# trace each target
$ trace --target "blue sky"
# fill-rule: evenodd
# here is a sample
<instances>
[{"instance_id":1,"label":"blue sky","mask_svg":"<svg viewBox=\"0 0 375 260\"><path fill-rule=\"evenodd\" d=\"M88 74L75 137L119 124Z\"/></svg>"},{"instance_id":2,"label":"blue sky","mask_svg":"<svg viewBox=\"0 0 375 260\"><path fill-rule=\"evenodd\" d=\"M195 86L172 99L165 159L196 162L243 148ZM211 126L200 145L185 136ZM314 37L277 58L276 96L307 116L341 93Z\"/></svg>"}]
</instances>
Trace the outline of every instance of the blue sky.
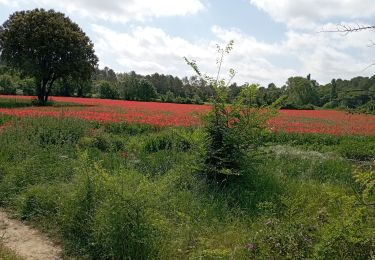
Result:
<instances>
[{"instance_id":1,"label":"blue sky","mask_svg":"<svg viewBox=\"0 0 375 260\"><path fill-rule=\"evenodd\" d=\"M52 8L65 13L81 26L93 41L100 61L100 67L108 66L118 72L127 72L133 70L139 73L146 74L155 72L180 76L193 75L181 57L186 56L197 61L202 70L210 74L215 74L216 59L215 44L225 45L230 39L235 41L234 51L225 59L224 69L234 68L237 72L236 81L240 83L248 82L266 85L272 81L281 86L291 76L312 74L312 77L322 83L328 82L333 78L349 78L360 75L371 76L375 74L375 68L364 69L375 61L375 47L369 48L370 41L375 39L375 31L367 31L346 35L331 33L318 33L323 29L335 29L338 24L375 24L371 17L375 17L375 6L371 0L244 0L156 0L152 1L142 0L67 0L63 1L43 0L0 0L0 22L5 21L13 11L42 7L46 9Z\"/></svg>"}]
</instances>

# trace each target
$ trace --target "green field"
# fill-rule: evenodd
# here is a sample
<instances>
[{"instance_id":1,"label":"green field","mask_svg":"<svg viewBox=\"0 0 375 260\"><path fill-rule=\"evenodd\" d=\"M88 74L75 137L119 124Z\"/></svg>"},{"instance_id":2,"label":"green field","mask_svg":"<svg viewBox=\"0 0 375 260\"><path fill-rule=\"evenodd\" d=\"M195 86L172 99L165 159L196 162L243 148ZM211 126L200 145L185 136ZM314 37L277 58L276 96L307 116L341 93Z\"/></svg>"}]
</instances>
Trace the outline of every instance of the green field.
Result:
<instances>
[{"instance_id":1,"label":"green field","mask_svg":"<svg viewBox=\"0 0 375 260\"><path fill-rule=\"evenodd\" d=\"M248 151L251 159L246 164L245 174L224 185L216 185L208 180L200 173L203 131L199 128L157 128L139 125L91 123L74 119L30 118L16 119L0 117L0 125L9 120L10 126L0 129L0 205L15 214L20 219L32 222L41 230L49 234L62 244L67 256L92 259L345 259L371 259L375 252L374 175L375 137L338 137L323 135L279 134L259 134L260 145Z\"/></svg>"}]
</instances>

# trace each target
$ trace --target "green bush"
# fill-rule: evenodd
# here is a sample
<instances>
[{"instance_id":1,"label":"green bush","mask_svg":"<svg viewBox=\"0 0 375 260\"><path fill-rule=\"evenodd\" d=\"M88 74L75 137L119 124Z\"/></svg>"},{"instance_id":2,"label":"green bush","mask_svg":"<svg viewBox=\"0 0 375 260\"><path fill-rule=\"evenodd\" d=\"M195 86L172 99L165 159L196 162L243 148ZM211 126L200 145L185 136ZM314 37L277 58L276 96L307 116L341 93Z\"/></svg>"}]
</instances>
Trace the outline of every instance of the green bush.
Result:
<instances>
[{"instance_id":1,"label":"green bush","mask_svg":"<svg viewBox=\"0 0 375 260\"><path fill-rule=\"evenodd\" d=\"M319 241L315 247L315 258L320 259L371 259L375 251L375 235L373 231L373 227L375 224L375 209L370 205L358 204L360 203L355 196L344 196L332 193L330 196L331 202L334 206L330 207L338 210L339 214L336 213L334 217L329 218L326 225L322 229L319 235Z\"/></svg>"},{"instance_id":2,"label":"green bush","mask_svg":"<svg viewBox=\"0 0 375 260\"><path fill-rule=\"evenodd\" d=\"M164 150L170 150L174 149L177 151L184 152L188 151L191 147L191 143L190 142L187 138L180 134L176 132L171 131L165 132L165 131L155 135L151 135L146 139L144 147L145 152L149 153L153 153Z\"/></svg>"},{"instance_id":3,"label":"green bush","mask_svg":"<svg viewBox=\"0 0 375 260\"><path fill-rule=\"evenodd\" d=\"M56 118L44 117L37 120L29 119L25 119L20 123L24 125L20 127L30 128L28 135L31 140L35 140L41 147L51 146L49 145L58 146L62 146L66 145L69 146L77 144L78 140L84 135L87 128L87 124L83 123L82 124L82 120L68 118L62 119L57 120Z\"/></svg>"},{"instance_id":4,"label":"green bush","mask_svg":"<svg viewBox=\"0 0 375 260\"><path fill-rule=\"evenodd\" d=\"M366 138L347 138L341 142L339 147L337 148L339 153L346 158L355 160L370 161L375 160L375 140L371 142Z\"/></svg>"},{"instance_id":5,"label":"green bush","mask_svg":"<svg viewBox=\"0 0 375 260\"><path fill-rule=\"evenodd\" d=\"M14 86L15 84L11 75L7 74L2 74L4 75L0 75L0 94L15 95L16 93L16 87Z\"/></svg>"},{"instance_id":6,"label":"green bush","mask_svg":"<svg viewBox=\"0 0 375 260\"><path fill-rule=\"evenodd\" d=\"M60 186L48 184L39 184L28 187L25 191L21 193L19 198L17 202L16 202L19 209L21 220L38 220L40 221L46 218L49 218L48 221L52 221L58 211L58 207L60 203L61 195L64 191Z\"/></svg>"},{"instance_id":7,"label":"green bush","mask_svg":"<svg viewBox=\"0 0 375 260\"><path fill-rule=\"evenodd\" d=\"M119 99L120 95L116 86L109 82L105 81L102 81L99 86L100 98L107 99Z\"/></svg>"},{"instance_id":8,"label":"green bush","mask_svg":"<svg viewBox=\"0 0 375 260\"><path fill-rule=\"evenodd\" d=\"M126 190L122 189L116 185L112 185L114 189L105 201L100 203L92 223L93 227L93 241L94 247L93 258L110 259L155 259L158 252L158 243L160 240L159 233L155 224L154 214L148 206L148 200L143 196L146 195L137 193L133 194Z\"/></svg>"},{"instance_id":9,"label":"green bush","mask_svg":"<svg viewBox=\"0 0 375 260\"><path fill-rule=\"evenodd\" d=\"M147 125L134 123L119 122L121 123L108 123L103 126L106 132L111 133L109 134L124 135L126 136L129 135L133 136L142 134L154 132L157 128L151 125Z\"/></svg>"}]
</instances>

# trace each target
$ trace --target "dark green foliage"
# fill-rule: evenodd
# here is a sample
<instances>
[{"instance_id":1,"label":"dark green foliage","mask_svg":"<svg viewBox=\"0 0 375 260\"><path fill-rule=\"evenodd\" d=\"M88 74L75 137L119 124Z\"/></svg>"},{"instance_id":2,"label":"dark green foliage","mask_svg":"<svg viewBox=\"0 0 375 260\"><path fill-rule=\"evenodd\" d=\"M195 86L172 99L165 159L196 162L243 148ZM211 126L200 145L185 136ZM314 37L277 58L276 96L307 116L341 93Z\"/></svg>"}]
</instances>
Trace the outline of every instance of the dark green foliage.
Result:
<instances>
[{"instance_id":1,"label":"dark green foliage","mask_svg":"<svg viewBox=\"0 0 375 260\"><path fill-rule=\"evenodd\" d=\"M1 98L0 101L0 108L15 108L28 107L34 105L28 100L21 100L7 99Z\"/></svg>"},{"instance_id":2,"label":"dark green foliage","mask_svg":"<svg viewBox=\"0 0 375 260\"><path fill-rule=\"evenodd\" d=\"M107 81L101 81L99 85L99 90L100 98L107 99L119 99L119 93L115 86L111 83Z\"/></svg>"},{"instance_id":3,"label":"dark green foliage","mask_svg":"<svg viewBox=\"0 0 375 260\"><path fill-rule=\"evenodd\" d=\"M190 142L187 138L183 136L178 133L172 131L170 132L163 132L156 135L153 135L149 136L145 142L144 150L148 153L154 153L159 151L168 150L172 150L174 149L181 152L185 152L189 150L192 146Z\"/></svg>"},{"instance_id":4,"label":"dark green foliage","mask_svg":"<svg viewBox=\"0 0 375 260\"><path fill-rule=\"evenodd\" d=\"M20 197L17 203L19 204L20 216L22 220L37 220L41 221L46 220L51 221L53 220L48 218L55 215L58 211L59 195L62 191L62 189L56 185L41 184L39 185L34 185L26 189Z\"/></svg>"},{"instance_id":5,"label":"dark green foliage","mask_svg":"<svg viewBox=\"0 0 375 260\"><path fill-rule=\"evenodd\" d=\"M0 94L9 94L13 95L17 93L16 92L15 84L14 84L12 76L5 74L4 75L0 75Z\"/></svg>"},{"instance_id":6,"label":"dark green foliage","mask_svg":"<svg viewBox=\"0 0 375 260\"><path fill-rule=\"evenodd\" d=\"M104 152L118 152L124 150L125 146L124 145L125 140L122 138L110 135L106 133L99 133L101 132L97 133L92 137L87 137L80 139L79 144L80 147L84 149L91 148L96 148L101 151Z\"/></svg>"},{"instance_id":7,"label":"dark green foliage","mask_svg":"<svg viewBox=\"0 0 375 260\"><path fill-rule=\"evenodd\" d=\"M12 118L11 116L5 115L1 115L0 118L0 126L6 123L7 122L9 122Z\"/></svg>"},{"instance_id":8,"label":"dark green foliage","mask_svg":"<svg viewBox=\"0 0 375 260\"><path fill-rule=\"evenodd\" d=\"M157 93L156 90L152 84L148 81L144 79L143 79L139 82L138 89L138 99L141 101L150 101L156 98L157 97Z\"/></svg>"},{"instance_id":9,"label":"dark green foliage","mask_svg":"<svg viewBox=\"0 0 375 260\"><path fill-rule=\"evenodd\" d=\"M256 89L252 85L242 89L238 102L233 106L227 106L225 101L227 97L226 89L218 87L216 97L213 101L213 109L208 115L205 120L205 133L203 163L203 170L209 178L220 184L227 181L228 177L241 175L242 166L244 161L251 161L256 154L256 149L259 139L264 128L264 123L268 117L268 113L263 113L259 110L251 107L256 100ZM252 149L252 153L249 157L249 149Z\"/></svg>"},{"instance_id":10,"label":"dark green foliage","mask_svg":"<svg viewBox=\"0 0 375 260\"><path fill-rule=\"evenodd\" d=\"M93 91L92 88L92 82L88 80L89 81L72 80L74 79L69 78L65 78L56 82L55 85L53 92L53 95L60 96L67 96L90 97Z\"/></svg>"},{"instance_id":11,"label":"dark green foliage","mask_svg":"<svg viewBox=\"0 0 375 260\"><path fill-rule=\"evenodd\" d=\"M149 208L147 196L153 196L148 189L138 188L135 195L131 193L131 188L124 189L122 185L114 185L108 196L100 205L93 221L95 228L93 235L94 244L96 248L94 258L101 258L124 259L131 257L133 259L149 259L157 257L158 247L157 241L162 238L158 232L154 217L158 217ZM132 183L136 186L143 186L140 178L138 183ZM123 183L123 185L129 185L129 183Z\"/></svg>"},{"instance_id":12,"label":"dark green foliage","mask_svg":"<svg viewBox=\"0 0 375 260\"><path fill-rule=\"evenodd\" d=\"M373 139L371 143L367 138L357 138L353 140L352 140L348 138L341 142L339 147L338 148L338 152L343 156L350 159L362 161L368 161L375 160L375 139L374 141Z\"/></svg>"},{"instance_id":13,"label":"dark green foliage","mask_svg":"<svg viewBox=\"0 0 375 260\"><path fill-rule=\"evenodd\" d=\"M157 130L155 126L149 125L144 125L135 123L131 123L121 122L119 123L109 123L104 126L105 130L110 133L120 135L129 135L133 136L134 135L145 134L156 131Z\"/></svg>"},{"instance_id":14,"label":"dark green foliage","mask_svg":"<svg viewBox=\"0 0 375 260\"><path fill-rule=\"evenodd\" d=\"M93 45L89 39L79 27L63 14L52 10L46 11L43 9L36 9L29 11L24 11L16 12L10 16L8 20L2 25L0 32L0 45L1 59L8 65L21 71L23 75L29 76L34 78L36 82L35 86L38 99L42 102L47 102L54 83L58 79L70 77L74 79L84 81L89 79L93 70L96 65L98 60L94 53Z\"/></svg>"},{"instance_id":15,"label":"dark green foliage","mask_svg":"<svg viewBox=\"0 0 375 260\"><path fill-rule=\"evenodd\" d=\"M309 79L311 78L296 77L288 78L286 92L288 96L285 106L292 108L297 108L301 106L314 105L318 104L318 96L316 87L314 82Z\"/></svg>"}]
</instances>

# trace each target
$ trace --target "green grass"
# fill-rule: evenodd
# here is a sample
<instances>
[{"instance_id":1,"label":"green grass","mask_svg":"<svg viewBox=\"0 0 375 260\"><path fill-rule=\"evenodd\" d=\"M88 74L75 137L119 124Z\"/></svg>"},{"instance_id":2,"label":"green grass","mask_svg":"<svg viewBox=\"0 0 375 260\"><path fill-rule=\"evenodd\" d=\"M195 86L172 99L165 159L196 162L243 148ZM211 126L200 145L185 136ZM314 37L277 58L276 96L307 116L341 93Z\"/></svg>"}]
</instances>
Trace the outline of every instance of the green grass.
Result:
<instances>
[{"instance_id":1,"label":"green grass","mask_svg":"<svg viewBox=\"0 0 375 260\"><path fill-rule=\"evenodd\" d=\"M0 98L0 108L17 108L28 107L32 106L32 104L30 100L17 99L5 98Z\"/></svg>"},{"instance_id":2,"label":"green grass","mask_svg":"<svg viewBox=\"0 0 375 260\"><path fill-rule=\"evenodd\" d=\"M238 177L223 187L208 182L200 173L203 134L200 128L168 128L162 129L141 125L115 124L104 125L72 119L36 118L14 119L11 125L0 133L0 206L10 209L21 219L31 221L61 242L67 255L95 259L299 259L368 259L374 251L375 237L373 232L374 220L373 208L358 204L353 188L361 193L361 187L351 178L358 167L363 167L373 155L373 137L334 137L322 135L281 135L270 134L263 136L263 144L258 151L249 151L249 155L255 158L244 168L244 175ZM369 149L361 151L351 148L365 146Z\"/></svg>"},{"instance_id":3,"label":"green grass","mask_svg":"<svg viewBox=\"0 0 375 260\"><path fill-rule=\"evenodd\" d=\"M22 260L22 258L17 255L13 252L7 248L0 242L0 259L3 260Z\"/></svg>"},{"instance_id":4,"label":"green grass","mask_svg":"<svg viewBox=\"0 0 375 260\"><path fill-rule=\"evenodd\" d=\"M25 108L34 106L38 106L40 105L38 101L35 98L35 100L16 98L2 98L4 97L0 98L0 108L14 109L15 108ZM53 102L50 101L45 104L42 105L44 106L59 107L74 107L91 106L89 105L85 105L76 103L62 102Z\"/></svg>"}]
</instances>

